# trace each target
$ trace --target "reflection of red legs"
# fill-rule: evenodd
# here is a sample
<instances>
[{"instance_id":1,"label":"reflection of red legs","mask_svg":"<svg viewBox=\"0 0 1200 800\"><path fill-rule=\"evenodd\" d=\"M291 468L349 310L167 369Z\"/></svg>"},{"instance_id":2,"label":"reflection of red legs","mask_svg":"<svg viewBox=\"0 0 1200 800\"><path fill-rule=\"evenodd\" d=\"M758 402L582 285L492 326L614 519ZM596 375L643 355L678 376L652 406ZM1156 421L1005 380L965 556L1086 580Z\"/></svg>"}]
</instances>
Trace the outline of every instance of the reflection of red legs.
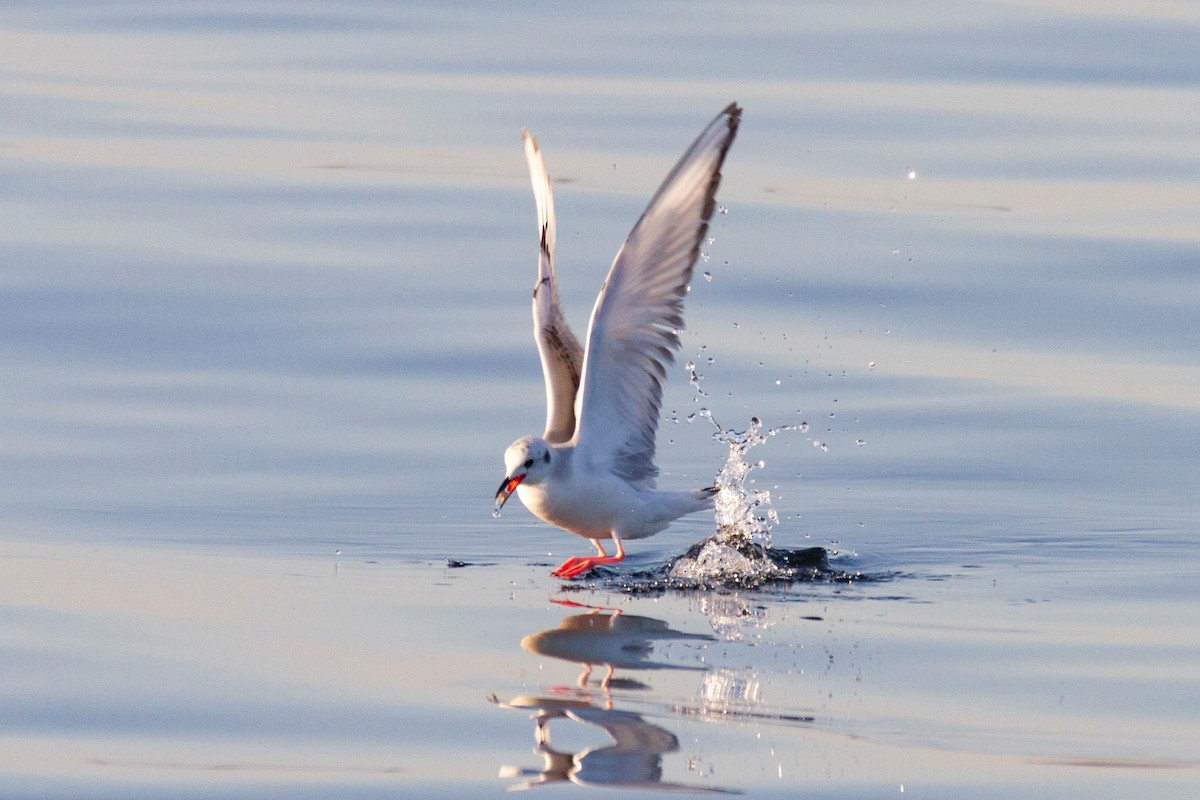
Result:
<instances>
[{"instance_id":1,"label":"reflection of red legs","mask_svg":"<svg viewBox=\"0 0 1200 800\"><path fill-rule=\"evenodd\" d=\"M612 611L611 617L620 616L624 610L614 607L604 607L581 603L576 601L564 598L558 598L550 597L549 602L570 608L575 608L588 609L588 615L597 614L603 611Z\"/></svg>"},{"instance_id":2,"label":"reflection of red legs","mask_svg":"<svg viewBox=\"0 0 1200 800\"><path fill-rule=\"evenodd\" d=\"M601 688L606 691L608 690L616 668L611 664L607 666L607 672L600 684Z\"/></svg>"},{"instance_id":3,"label":"reflection of red legs","mask_svg":"<svg viewBox=\"0 0 1200 800\"><path fill-rule=\"evenodd\" d=\"M612 556L608 556L599 539L591 539L598 552L598 556L580 556L569 558L552 572L552 576L568 579L584 574L597 566L616 563L624 559L625 555L621 540L614 534L612 538L616 546L616 553Z\"/></svg>"},{"instance_id":4,"label":"reflection of red legs","mask_svg":"<svg viewBox=\"0 0 1200 800\"><path fill-rule=\"evenodd\" d=\"M605 675L598 685L603 692L606 700L606 706L610 711L612 708L612 699L610 691L610 684L613 678L616 668L612 665L605 665L606 669ZM586 691L588 688L588 682L593 671L593 665L585 663L583 670L577 681L577 685L582 689Z\"/></svg>"}]
</instances>

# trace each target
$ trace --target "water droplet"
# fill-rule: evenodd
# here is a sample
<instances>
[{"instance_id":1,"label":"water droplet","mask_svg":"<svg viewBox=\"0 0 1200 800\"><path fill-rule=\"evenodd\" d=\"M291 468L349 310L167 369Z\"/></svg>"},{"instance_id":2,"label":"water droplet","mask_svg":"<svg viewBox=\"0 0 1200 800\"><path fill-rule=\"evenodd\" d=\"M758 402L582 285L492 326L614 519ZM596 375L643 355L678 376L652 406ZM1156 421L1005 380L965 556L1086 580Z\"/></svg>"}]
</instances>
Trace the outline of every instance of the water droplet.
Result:
<instances>
[{"instance_id":1,"label":"water droplet","mask_svg":"<svg viewBox=\"0 0 1200 800\"><path fill-rule=\"evenodd\" d=\"M917 176L917 173L915 169L909 168L906 174L907 180L915 180Z\"/></svg>"},{"instance_id":2,"label":"water droplet","mask_svg":"<svg viewBox=\"0 0 1200 800\"><path fill-rule=\"evenodd\" d=\"M860 439L856 439L856 445L861 447L865 445L866 443L864 439L858 438Z\"/></svg>"},{"instance_id":3,"label":"water droplet","mask_svg":"<svg viewBox=\"0 0 1200 800\"><path fill-rule=\"evenodd\" d=\"M703 262L707 263L710 259L710 254L704 251L700 251L700 257Z\"/></svg>"},{"instance_id":4,"label":"water droplet","mask_svg":"<svg viewBox=\"0 0 1200 800\"><path fill-rule=\"evenodd\" d=\"M870 369L874 369L876 366L876 362L872 360L872 361L868 362L868 363L867 367Z\"/></svg>"},{"instance_id":5,"label":"water droplet","mask_svg":"<svg viewBox=\"0 0 1200 800\"><path fill-rule=\"evenodd\" d=\"M716 240L715 236L708 236L706 240L706 244L710 245L714 244Z\"/></svg>"},{"instance_id":6,"label":"water droplet","mask_svg":"<svg viewBox=\"0 0 1200 800\"><path fill-rule=\"evenodd\" d=\"M718 208L718 213L723 215L728 213L728 209L723 205L719 205Z\"/></svg>"},{"instance_id":7,"label":"water droplet","mask_svg":"<svg viewBox=\"0 0 1200 800\"><path fill-rule=\"evenodd\" d=\"M733 325L734 329L740 329L740 323L736 322L734 322Z\"/></svg>"},{"instance_id":8,"label":"water droplet","mask_svg":"<svg viewBox=\"0 0 1200 800\"><path fill-rule=\"evenodd\" d=\"M705 271L703 274L705 281L711 283L713 277L711 272Z\"/></svg>"},{"instance_id":9,"label":"water droplet","mask_svg":"<svg viewBox=\"0 0 1200 800\"><path fill-rule=\"evenodd\" d=\"M684 367L685 370L691 371L695 369L696 365L694 361L689 360L685 362Z\"/></svg>"}]
</instances>

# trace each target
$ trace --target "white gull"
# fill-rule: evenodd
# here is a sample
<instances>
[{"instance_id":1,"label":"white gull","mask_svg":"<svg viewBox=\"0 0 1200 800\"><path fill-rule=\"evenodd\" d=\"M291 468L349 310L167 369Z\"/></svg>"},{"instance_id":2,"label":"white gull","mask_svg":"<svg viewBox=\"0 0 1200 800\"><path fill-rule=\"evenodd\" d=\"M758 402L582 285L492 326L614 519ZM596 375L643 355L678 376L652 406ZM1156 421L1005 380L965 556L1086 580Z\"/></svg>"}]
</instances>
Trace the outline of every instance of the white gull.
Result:
<instances>
[{"instance_id":1,"label":"white gull","mask_svg":"<svg viewBox=\"0 0 1200 800\"><path fill-rule=\"evenodd\" d=\"M712 215L723 162L739 126L741 108L731 103L698 136L667 176L617 254L593 308L584 351L566 323L558 291L554 258L556 229L551 186L536 138L522 131L538 215L540 254L532 305L534 330L546 384L547 416L544 436L519 438L505 452L506 475L496 495L495 514L514 491L528 510L541 519L591 541L598 555L570 557L551 574L567 579L624 558L623 540L648 537L666 528L676 518L711 506L716 487L682 491L656 490L655 442L664 380L680 341L684 297ZM609 556L601 541L614 541L615 554Z\"/></svg>"}]
</instances>

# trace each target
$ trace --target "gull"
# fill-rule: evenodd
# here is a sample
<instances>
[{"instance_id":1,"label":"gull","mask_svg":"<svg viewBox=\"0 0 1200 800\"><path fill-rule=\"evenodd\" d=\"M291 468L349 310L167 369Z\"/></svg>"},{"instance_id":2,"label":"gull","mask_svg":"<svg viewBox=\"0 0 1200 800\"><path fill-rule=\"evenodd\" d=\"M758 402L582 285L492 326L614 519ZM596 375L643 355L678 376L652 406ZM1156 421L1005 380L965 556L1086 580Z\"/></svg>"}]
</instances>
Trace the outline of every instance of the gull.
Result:
<instances>
[{"instance_id":1,"label":"gull","mask_svg":"<svg viewBox=\"0 0 1200 800\"><path fill-rule=\"evenodd\" d=\"M540 255L532 302L534 332L545 378L547 413L544 435L520 438L504 452L506 475L496 494L495 516L513 492L537 518L592 541L598 555L571 557L551 573L566 580L625 558L623 540L650 537L681 516L712 507L716 486L680 491L656 490L655 442L666 370L681 342L683 302L713 211L723 162L738 128L742 109L732 102L701 133L668 174L618 252L593 308L584 350L568 326L561 305L555 269L555 219L551 187L537 140L523 130L524 144L538 216ZM602 541L612 539L616 553L608 555Z\"/></svg>"}]
</instances>

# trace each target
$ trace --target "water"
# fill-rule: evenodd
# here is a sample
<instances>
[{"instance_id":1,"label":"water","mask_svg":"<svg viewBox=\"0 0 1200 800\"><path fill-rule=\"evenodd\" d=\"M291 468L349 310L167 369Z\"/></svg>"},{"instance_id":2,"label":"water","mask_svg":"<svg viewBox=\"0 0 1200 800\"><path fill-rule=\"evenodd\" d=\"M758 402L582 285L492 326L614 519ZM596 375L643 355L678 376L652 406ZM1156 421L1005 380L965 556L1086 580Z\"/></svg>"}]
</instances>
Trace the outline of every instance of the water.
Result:
<instances>
[{"instance_id":1,"label":"water","mask_svg":"<svg viewBox=\"0 0 1200 800\"><path fill-rule=\"evenodd\" d=\"M827 550L818 546L800 549L772 547L771 530L779 521L778 513L771 506L770 491L754 487L753 471L764 469L765 461L747 461L751 449L767 442L770 437L793 431L807 432L807 424L781 426L763 432L761 420L753 417L745 431L727 430L714 421L718 430L712 437L729 448L725 463L713 482L718 490L714 498L714 535L694 544L686 553L647 575L621 576L620 585L628 590L669 588L680 590L739 588L747 589L802 580L855 580L864 576L833 572L829 567ZM701 413L710 420L711 416L704 408Z\"/></svg>"},{"instance_id":2,"label":"water","mask_svg":"<svg viewBox=\"0 0 1200 800\"><path fill-rule=\"evenodd\" d=\"M0 796L17 798L488 797L537 779L549 795L620 783L631 798L667 785L766 797L1194 797L1200 784L1198 495L1200 143L1199 15L1189 4L696 4L687 7L343 3L338 5L14 3L0 7L0 721ZM634 545L622 570L565 587L547 572L587 544L538 523L516 505L498 521L488 513L507 443L542 426L542 385L527 314L537 243L519 130L537 133L556 181L562 295L579 332L611 258L665 171L704 123L733 99L746 108L688 307L683 350L665 395L659 445L662 487L706 486L730 455L701 408L728 429L798 427L748 449L745 490L769 492L771 548L827 552L827 574L747 588L631 590L718 531L700 515Z\"/></svg>"}]
</instances>

